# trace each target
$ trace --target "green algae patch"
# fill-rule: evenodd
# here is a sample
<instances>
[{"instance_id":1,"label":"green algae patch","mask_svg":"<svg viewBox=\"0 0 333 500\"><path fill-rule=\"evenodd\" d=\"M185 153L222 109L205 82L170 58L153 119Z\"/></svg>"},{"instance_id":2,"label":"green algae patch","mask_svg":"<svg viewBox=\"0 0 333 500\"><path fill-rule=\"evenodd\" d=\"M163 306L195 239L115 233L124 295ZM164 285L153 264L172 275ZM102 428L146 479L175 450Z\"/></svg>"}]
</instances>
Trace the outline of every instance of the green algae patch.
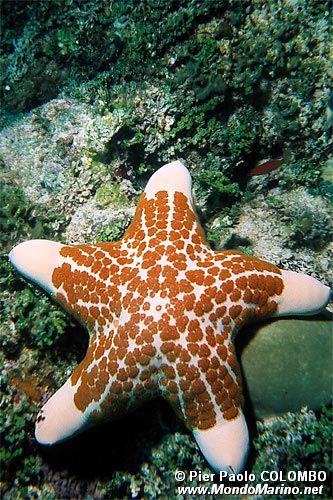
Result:
<instances>
[{"instance_id":1,"label":"green algae patch","mask_svg":"<svg viewBox=\"0 0 333 500\"><path fill-rule=\"evenodd\" d=\"M116 207L128 207L130 204L128 198L125 193L120 190L119 186L115 184L114 185L106 184L97 189L95 197L96 205L101 208L104 208L112 205Z\"/></svg>"},{"instance_id":2,"label":"green algae patch","mask_svg":"<svg viewBox=\"0 0 333 500\"><path fill-rule=\"evenodd\" d=\"M248 391L255 415L260 418L283 414L292 411L296 411L305 406L316 411L321 405L330 402L333 379L332 342L332 324L328 314L322 314L313 318L301 319L283 319L264 324L254 326L240 333L242 343L246 335L251 337L248 343L241 350L241 361L245 383Z\"/></svg>"},{"instance_id":3,"label":"green algae patch","mask_svg":"<svg viewBox=\"0 0 333 500\"><path fill-rule=\"evenodd\" d=\"M322 179L328 183L333 184L333 157L332 157L330 158L329 158L323 168L321 176L322 176Z\"/></svg>"}]
</instances>

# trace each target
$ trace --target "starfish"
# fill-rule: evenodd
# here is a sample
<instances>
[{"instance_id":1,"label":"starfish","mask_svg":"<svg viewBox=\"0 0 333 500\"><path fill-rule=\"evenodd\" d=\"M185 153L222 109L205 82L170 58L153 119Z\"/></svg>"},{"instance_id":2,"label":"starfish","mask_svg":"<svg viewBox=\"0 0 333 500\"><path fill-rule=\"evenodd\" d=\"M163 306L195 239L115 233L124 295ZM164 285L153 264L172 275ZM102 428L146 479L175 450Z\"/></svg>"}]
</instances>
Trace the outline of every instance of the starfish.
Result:
<instances>
[{"instance_id":1,"label":"starfish","mask_svg":"<svg viewBox=\"0 0 333 500\"><path fill-rule=\"evenodd\" d=\"M10 252L10 260L18 271L44 289L87 328L91 338L86 356L66 382L44 405L36 421L36 439L43 444L52 444L66 439L98 422L119 417L145 401L159 395L168 400L193 434L206 459L214 469L234 473L242 470L245 466L249 442L247 427L242 408L243 401L240 370L233 343L236 332L247 322L274 316L314 314L327 305L330 290L310 276L280 269L269 263L236 251L213 251L208 245L196 214L191 193L191 177L186 167L178 160L164 166L152 175L140 200L132 223L120 242L72 246L46 240L31 240L18 245Z\"/></svg>"}]
</instances>

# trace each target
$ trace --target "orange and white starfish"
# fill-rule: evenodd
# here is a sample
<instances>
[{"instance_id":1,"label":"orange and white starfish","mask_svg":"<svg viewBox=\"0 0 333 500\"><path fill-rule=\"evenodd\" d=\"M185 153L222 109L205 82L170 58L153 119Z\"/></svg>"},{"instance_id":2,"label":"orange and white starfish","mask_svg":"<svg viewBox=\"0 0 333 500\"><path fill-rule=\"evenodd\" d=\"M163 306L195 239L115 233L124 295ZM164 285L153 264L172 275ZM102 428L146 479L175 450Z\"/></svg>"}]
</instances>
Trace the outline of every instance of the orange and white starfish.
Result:
<instances>
[{"instance_id":1,"label":"orange and white starfish","mask_svg":"<svg viewBox=\"0 0 333 500\"><path fill-rule=\"evenodd\" d=\"M213 251L207 244L193 205L190 173L178 160L159 169L151 178L139 202L133 222L120 242L72 246L45 240L31 240L18 245L10 252L10 260L19 272L42 287L88 328L90 340L86 356L68 380L43 407L36 424L36 438L42 444L52 444L68 438L97 422L118 417L158 394L168 400L193 433L205 457L215 470L238 472L245 466L248 448L248 432L242 409L241 376L233 345L236 332L244 323L268 317L295 314L314 314L327 305L329 289L310 276L282 270L266 262L235 251Z\"/></svg>"}]
</instances>

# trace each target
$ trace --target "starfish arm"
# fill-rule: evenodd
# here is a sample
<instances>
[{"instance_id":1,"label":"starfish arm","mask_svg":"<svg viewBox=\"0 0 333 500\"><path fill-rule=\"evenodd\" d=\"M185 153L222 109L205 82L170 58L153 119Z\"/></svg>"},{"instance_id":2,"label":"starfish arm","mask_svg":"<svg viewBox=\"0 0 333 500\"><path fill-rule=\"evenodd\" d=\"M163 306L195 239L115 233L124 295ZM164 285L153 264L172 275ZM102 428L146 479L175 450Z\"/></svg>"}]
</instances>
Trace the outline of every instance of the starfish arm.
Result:
<instances>
[{"instance_id":1,"label":"starfish arm","mask_svg":"<svg viewBox=\"0 0 333 500\"><path fill-rule=\"evenodd\" d=\"M143 194L140 199L133 221L124 236L123 242L140 257L144 250L149 250L150 261L159 259L162 253L170 254L185 249L184 241L189 243L187 251L192 252L204 249L207 253L207 243L193 204L191 188L192 186L190 174L186 167L179 160L165 165L155 172L149 181ZM179 258L185 258L185 253Z\"/></svg>"},{"instance_id":2,"label":"starfish arm","mask_svg":"<svg viewBox=\"0 0 333 500\"><path fill-rule=\"evenodd\" d=\"M37 239L24 242L19 244L12 249L9 255L9 259L11 263L16 269L21 274L41 287L50 294L53 295L57 292L52 281L52 275L55 268L61 260L60 252L64 245L57 242L46 240Z\"/></svg>"},{"instance_id":3,"label":"starfish arm","mask_svg":"<svg viewBox=\"0 0 333 500\"><path fill-rule=\"evenodd\" d=\"M179 161L175 161L165 165L153 174L146 186L144 193L148 199L153 198L158 191L176 192L180 192L187 196L192 205L192 191L191 193L192 186L191 177L186 167Z\"/></svg>"},{"instance_id":4,"label":"starfish arm","mask_svg":"<svg viewBox=\"0 0 333 500\"><path fill-rule=\"evenodd\" d=\"M131 404L131 384L119 381L117 374L121 377L122 373L119 369L119 361L115 357L101 356L103 349L100 342L100 337L93 335L90 340L89 346L85 357L67 381L47 402L43 407L37 419L35 434L38 441L42 444L54 444L70 438L101 421L114 418L128 411Z\"/></svg>"},{"instance_id":5,"label":"starfish arm","mask_svg":"<svg viewBox=\"0 0 333 500\"><path fill-rule=\"evenodd\" d=\"M284 286L281 294L277 311L275 317L291 315L312 315L316 314L325 308L330 298L330 288L324 285L314 278L305 274L282 270L281 272Z\"/></svg>"},{"instance_id":6,"label":"starfish arm","mask_svg":"<svg viewBox=\"0 0 333 500\"><path fill-rule=\"evenodd\" d=\"M276 317L292 315L312 315L321 311L328 303L330 296L330 289L315 279L304 274L282 270L265 261L232 251L215 252L216 273L220 279L219 293L214 296L225 306L220 308L224 315L222 322L226 325L225 330L232 331L235 326L235 332L248 321L259 320L270 317Z\"/></svg>"},{"instance_id":7,"label":"starfish arm","mask_svg":"<svg viewBox=\"0 0 333 500\"><path fill-rule=\"evenodd\" d=\"M35 431L36 439L42 444L51 445L68 439L96 424L116 417L127 412L134 405L131 396L132 383L119 381L117 374L121 377L122 373L119 369L119 365L116 359L110 360L106 356L98 358L101 348L97 336L93 336L91 340L85 357L67 381L47 402L42 408L37 418Z\"/></svg>"},{"instance_id":8,"label":"starfish arm","mask_svg":"<svg viewBox=\"0 0 333 500\"><path fill-rule=\"evenodd\" d=\"M35 435L38 442L42 444L51 445L67 439L86 428L88 426L86 414L78 409L74 402L74 398L75 390L69 378L64 385L51 397L43 407L37 418L35 431Z\"/></svg>"},{"instance_id":9,"label":"starfish arm","mask_svg":"<svg viewBox=\"0 0 333 500\"><path fill-rule=\"evenodd\" d=\"M118 314L120 309L119 276L123 263L127 260L125 256L126 252L119 249L119 243L105 243L97 245L83 245L73 246L47 240L30 240L15 246L9 254L10 261L21 274L41 287L47 292L82 323L88 330L90 334L96 329L103 330L103 325L113 323L114 313ZM133 270L132 274L138 273Z\"/></svg>"},{"instance_id":10,"label":"starfish arm","mask_svg":"<svg viewBox=\"0 0 333 500\"><path fill-rule=\"evenodd\" d=\"M64 386L55 393L41 410L41 416L46 418L36 425L36 436L38 441L44 444L52 444L70 438L88 427L107 420L112 420L129 411L146 400L156 395L156 386L154 380L155 366L150 363L149 348L143 346L143 352L137 348L127 354L121 346L124 339L119 332L120 328L117 333L111 333L107 336L95 334L91 337L86 355ZM57 418L60 413L64 418Z\"/></svg>"},{"instance_id":11,"label":"starfish arm","mask_svg":"<svg viewBox=\"0 0 333 500\"><path fill-rule=\"evenodd\" d=\"M238 417L230 421L226 420L218 422L212 428L205 430L195 429L193 434L204 456L211 466L216 471L225 471L229 474L237 474L244 468L247 458L249 446L249 439L247 425L243 414L240 410Z\"/></svg>"}]
</instances>

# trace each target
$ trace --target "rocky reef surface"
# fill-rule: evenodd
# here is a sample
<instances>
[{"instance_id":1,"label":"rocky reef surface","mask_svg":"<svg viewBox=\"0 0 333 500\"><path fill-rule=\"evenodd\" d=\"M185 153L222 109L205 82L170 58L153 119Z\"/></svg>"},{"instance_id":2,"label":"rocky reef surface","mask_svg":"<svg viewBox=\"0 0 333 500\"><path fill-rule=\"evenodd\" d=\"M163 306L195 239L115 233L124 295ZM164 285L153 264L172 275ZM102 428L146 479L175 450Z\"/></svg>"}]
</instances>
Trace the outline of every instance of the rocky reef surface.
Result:
<instances>
[{"instance_id":1,"label":"rocky reef surface","mask_svg":"<svg viewBox=\"0 0 333 500\"><path fill-rule=\"evenodd\" d=\"M1 494L3 498L175 498L174 469L210 471L189 434L163 401L158 401L117 422L113 422L53 449L37 448L33 436L33 420L37 407L64 382L86 351L86 333L43 294L17 276L7 262L6 255L13 245L30 238L48 238L70 243L119 240L130 221L137 200L150 174L164 163L179 158L189 167L193 176L195 198L209 241L216 248L237 248L270 261L283 268L307 272L327 284L332 284L329 265L332 256L330 214L331 185L329 160L331 116L326 112L329 99L329 2L293 0L268 4L262 0L234 0L215 2L211 0L126 2L48 0L3 1L2 11L3 51L0 57L2 95L0 144L1 214L1 379L1 425L3 430ZM285 413L276 418L257 421L248 408L254 440L250 468L258 475L264 466L274 470L327 470L323 499L330 498L330 438L332 431L329 405L318 410L318 402L311 408ZM281 166L260 176L250 176L254 166L276 158L284 158ZM316 335L316 320L310 330ZM331 372L326 361L324 373ZM311 352L318 364L315 348ZM328 403L326 394L321 403Z\"/></svg>"}]
</instances>

